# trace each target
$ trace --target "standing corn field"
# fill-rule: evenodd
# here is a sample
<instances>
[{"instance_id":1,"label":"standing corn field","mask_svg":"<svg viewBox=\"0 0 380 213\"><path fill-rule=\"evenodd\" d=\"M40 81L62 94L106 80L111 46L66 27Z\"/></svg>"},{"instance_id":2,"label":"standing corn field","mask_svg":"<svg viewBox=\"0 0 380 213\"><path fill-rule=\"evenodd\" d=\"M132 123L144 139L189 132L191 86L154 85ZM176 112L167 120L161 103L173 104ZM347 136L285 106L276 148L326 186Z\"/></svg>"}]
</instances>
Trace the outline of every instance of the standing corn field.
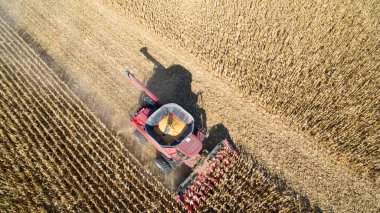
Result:
<instances>
[{"instance_id":1,"label":"standing corn field","mask_svg":"<svg viewBox=\"0 0 380 213\"><path fill-rule=\"evenodd\" d=\"M2 18L0 22L1 34L0 58L1 120L0 131L1 141L1 168L4 172L0 176L2 197L0 204L0 208L16 212L31 211L93 211L97 212L114 211L138 212L143 211L175 212L180 210L169 191L153 178L115 136L104 127L83 104L23 40ZM279 209L298 210L309 210L310 207L303 203L291 189L281 190L283 186L259 168L257 164L244 154L235 169L224 176L218 190L207 201L201 211L236 210L262 211ZM238 193L239 197L231 196L232 193Z\"/></svg>"},{"instance_id":2,"label":"standing corn field","mask_svg":"<svg viewBox=\"0 0 380 213\"><path fill-rule=\"evenodd\" d=\"M190 108L195 115L202 111L207 121L204 125L216 141L229 137L242 150L253 154L264 168L242 153L243 162L223 179L218 190L204 207L203 211L222 210L262 211L277 210L311 210L304 202L306 196L310 202L324 210L364 212L379 209L379 187L371 180L358 176L362 174L348 168L345 160L338 162L336 156L343 156L333 148L328 152L317 144L311 137L298 130L275 114L265 110L253 96L244 95L242 91L232 86L223 78L218 78L210 72L212 58L202 57L201 62L173 45L176 39L167 40L151 32L119 10L105 5L100 1L78 1L0 0L0 13L9 15L19 33L39 55L68 86L73 92L107 127L105 135L116 133L123 137L116 139L117 143L128 148L141 162L144 169L149 167L155 176L161 179L163 175L156 172L150 166L152 158L132 141L124 139L130 132L128 112L135 111L138 94L122 75L122 71L126 67L137 71L137 75L145 82L150 82L151 90L166 102L179 102ZM92 132L84 134L77 131L82 137L62 147L65 139L75 137L64 130L58 121L67 111L57 99L55 109L40 107L47 119L39 119L40 123L50 123L49 129L36 133L46 135L51 132L63 139L57 143L47 138L51 148L39 154L26 155L25 161L32 162L40 168L39 163L45 153L58 153L66 147L74 154L59 159L57 170L62 169L61 178L73 177L77 182L87 184L87 194L71 182L63 182L67 187L56 187L55 176L28 179L29 172L20 167L25 181L18 184L7 183L5 175L1 177L1 185L11 185L18 192L30 186L30 180L41 184L42 188L30 189L28 193L9 193L9 188L5 189L6 195L1 194L0 209L7 208L12 203L19 209L26 204L19 205L18 199L8 199L13 195L17 195L32 205L40 204L38 209L87 209L82 204L103 201L97 206L106 206L89 209L96 211L107 209L124 210L123 199L136 200L140 192L128 193L135 188L124 182L119 183L128 191L96 189L110 177L117 184L130 175L122 176L123 170L106 169L104 173L99 167L119 165L125 161L116 154L106 159L104 164L98 164L97 160L110 152L100 146L88 147L85 139L94 136ZM144 2L134 4L138 14L158 20L166 24L166 18L172 19L168 27L155 27L155 32L164 32L165 36L172 36L184 39L182 44L186 47L202 50L220 59L221 67L230 70L229 61L236 63L229 46L235 43L229 38L240 29L219 35L224 43L210 50L214 42L198 45L208 33L203 33L202 29L186 31L189 23L199 27L196 21L203 20L201 8L207 11L210 2L192 1L174 2L141 6ZM78 160L88 170L100 172L101 176L81 175L82 169L73 165L76 170L68 169L78 155L98 153L90 160ZM239 11L232 2L221 2L211 6L222 13L222 17L231 20L229 10ZM254 54L246 49L250 44L243 39L253 39L241 33L245 46L234 51L235 55L250 60L247 56L266 52L254 50ZM1 112L16 110L24 117L14 117L19 123L29 114L33 120L33 112L21 109L8 98L10 105ZM23 157L28 143L20 146L15 144L9 146L9 155L20 152ZM3 141L13 141L14 136L24 132L18 130L13 133L6 132L0 136ZM252 17L262 18L271 26L271 13L278 10L269 10L264 17L253 13ZM65 192L53 193L62 189L72 192L73 196L68 202L66 198L59 199ZM257 2L262 10L255 10L260 14L268 6L277 6L264 2ZM184 19L195 17L193 21L182 21L172 13L179 13ZM226 19L218 19L219 29L223 31ZM200 34L196 42L188 42L187 37ZM68 122L69 127L76 128L80 120ZM270 49L271 40L256 39L266 45ZM34 104L46 104L24 99L34 110ZM13 165L23 165L5 161L8 168L15 169ZM142 47L147 47L150 57L141 53ZM123 168L133 169L135 164L125 163ZM3 51L8 61L13 61L7 51ZM375 153L376 145L365 151ZM125 148L121 149L125 157L130 157ZM17 74L15 79L27 85ZM242 26L251 24L243 18ZM47 84L39 84L42 88L51 88ZM283 180L274 178L272 174L278 174ZM209 22L207 28L213 29L213 22ZM237 65L247 63L239 60L235 60ZM58 107L62 110L61 114L54 112ZM1 45L7 43L1 35ZM273 83L282 79L275 76ZM91 195L94 201L85 201ZM236 77L242 70L237 67ZM45 160L45 165L50 165L50 161ZM222 54L223 48L230 50ZM2 122L4 131L7 124ZM110 145L111 153L116 153ZM4 83L2 89L9 86ZM265 85L272 85L270 80ZM253 87L247 83L246 88ZM368 146L363 142L362 148ZM43 83L45 78L39 77ZM3 200L9 203L5 206ZM291 188L287 187L284 180Z\"/></svg>"},{"instance_id":3,"label":"standing corn field","mask_svg":"<svg viewBox=\"0 0 380 213\"><path fill-rule=\"evenodd\" d=\"M53 211L66 210L81 211L134 211L158 210L170 212L178 210L173 202L170 193L144 170L141 165L134 157L114 135L110 133L55 75L51 70L2 18L0 22L1 34L0 59L1 114L1 167L3 171L1 175L1 208L17 212L46 210Z\"/></svg>"},{"instance_id":4,"label":"standing corn field","mask_svg":"<svg viewBox=\"0 0 380 213\"><path fill-rule=\"evenodd\" d=\"M348 163L356 171L380 184L380 134L380 97L380 24L379 20L380 8L378 1L337 1L298 2L285 0L277 1L189 1L167 1L159 5L151 1L106 0L112 4L116 5L128 15L135 18L155 32L166 37L204 61L214 73L224 78L232 80L244 92L267 107L272 112L282 115L289 124L307 132L318 140L322 146L326 147L341 160Z\"/></svg>"}]
</instances>

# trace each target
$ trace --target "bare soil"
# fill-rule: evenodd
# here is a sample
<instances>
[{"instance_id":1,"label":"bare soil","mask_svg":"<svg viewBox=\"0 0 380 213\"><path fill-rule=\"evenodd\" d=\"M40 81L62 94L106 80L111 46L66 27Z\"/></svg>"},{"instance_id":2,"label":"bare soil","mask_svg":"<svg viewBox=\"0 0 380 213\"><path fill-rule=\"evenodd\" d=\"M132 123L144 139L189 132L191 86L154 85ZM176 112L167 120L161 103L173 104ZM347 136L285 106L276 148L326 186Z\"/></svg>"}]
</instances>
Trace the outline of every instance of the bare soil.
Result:
<instances>
[{"instance_id":1,"label":"bare soil","mask_svg":"<svg viewBox=\"0 0 380 213\"><path fill-rule=\"evenodd\" d=\"M270 114L264 109L227 82L210 74L209 69L193 57L174 47L169 41L158 37L118 12L111 9L96 1L45 1L31 0L27 1L17 0L12 2L1 0L0 6L4 12L20 26L20 30L40 51L45 60L54 65L55 70L70 87L108 127L127 138L131 135L133 129L129 123L129 114L138 106L141 94L124 76L124 69L128 69L140 79L165 103L172 102L180 104L194 116L198 125L206 127L210 133L211 137L206 146L211 147L221 139L229 138L242 150L255 156L271 173L280 175L296 191L306 196L323 210L348 211L368 211L380 208L380 187L369 180L364 179L349 169L347 165L338 161L309 137L287 125L280 117ZM154 154L154 150L134 145L136 154L149 168L152 163L151 155L146 152ZM149 150L141 153L139 148Z\"/></svg>"}]
</instances>

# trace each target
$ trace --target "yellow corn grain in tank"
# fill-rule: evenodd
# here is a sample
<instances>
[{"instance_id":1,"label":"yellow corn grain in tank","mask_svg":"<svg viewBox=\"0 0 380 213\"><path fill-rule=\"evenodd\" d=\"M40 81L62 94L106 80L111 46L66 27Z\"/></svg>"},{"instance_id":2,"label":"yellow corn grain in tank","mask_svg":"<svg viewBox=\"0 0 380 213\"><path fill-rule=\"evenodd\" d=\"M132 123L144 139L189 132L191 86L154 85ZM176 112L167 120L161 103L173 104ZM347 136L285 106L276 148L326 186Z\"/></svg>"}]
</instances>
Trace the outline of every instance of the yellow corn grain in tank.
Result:
<instances>
[{"instance_id":1,"label":"yellow corn grain in tank","mask_svg":"<svg viewBox=\"0 0 380 213\"><path fill-rule=\"evenodd\" d=\"M170 113L166 116L155 126L154 131L157 134L169 145L171 145L176 139L180 138L183 133L188 129L187 125L174 115Z\"/></svg>"}]
</instances>

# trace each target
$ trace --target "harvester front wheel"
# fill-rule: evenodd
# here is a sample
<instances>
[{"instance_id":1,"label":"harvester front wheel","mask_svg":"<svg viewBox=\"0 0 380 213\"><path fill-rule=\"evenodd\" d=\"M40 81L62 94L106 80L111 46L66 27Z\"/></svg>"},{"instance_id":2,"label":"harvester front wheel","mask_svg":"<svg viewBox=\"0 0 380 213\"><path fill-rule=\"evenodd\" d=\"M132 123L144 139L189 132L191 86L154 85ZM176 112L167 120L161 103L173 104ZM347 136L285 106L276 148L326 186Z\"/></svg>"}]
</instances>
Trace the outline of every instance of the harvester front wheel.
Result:
<instances>
[{"instance_id":1,"label":"harvester front wheel","mask_svg":"<svg viewBox=\"0 0 380 213\"><path fill-rule=\"evenodd\" d=\"M136 140L141 143L144 144L148 141L147 140L138 130L136 130L133 132L133 136L135 139Z\"/></svg>"},{"instance_id":2,"label":"harvester front wheel","mask_svg":"<svg viewBox=\"0 0 380 213\"><path fill-rule=\"evenodd\" d=\"M158 156L155 158L155 162L156 166L166 174L169 174L170 173L172 169L170 165L165 159L163 156Z\"/></svg>"}]
</instances>

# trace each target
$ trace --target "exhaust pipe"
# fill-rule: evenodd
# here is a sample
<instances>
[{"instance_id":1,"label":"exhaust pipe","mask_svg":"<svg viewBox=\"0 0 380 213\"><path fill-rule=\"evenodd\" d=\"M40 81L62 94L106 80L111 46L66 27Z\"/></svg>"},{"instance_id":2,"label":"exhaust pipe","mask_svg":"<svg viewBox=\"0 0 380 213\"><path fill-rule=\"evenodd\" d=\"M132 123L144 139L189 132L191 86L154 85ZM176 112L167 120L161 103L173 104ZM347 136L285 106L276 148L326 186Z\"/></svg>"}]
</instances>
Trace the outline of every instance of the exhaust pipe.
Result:
<instances>
[{"instance_id":1,"label":"exhaust pipe","mask_svg":"<svg viewBox=\"0 0 380 213\"><path fill-rule=\"evenodd\" d=\"M150 98L155 102L159 104L160 104L158 98L149 90L136 78L135 78L133 74L126 69L125 72L125 73L132 83L142 91Z\"/></svg>"}]
</instances>

